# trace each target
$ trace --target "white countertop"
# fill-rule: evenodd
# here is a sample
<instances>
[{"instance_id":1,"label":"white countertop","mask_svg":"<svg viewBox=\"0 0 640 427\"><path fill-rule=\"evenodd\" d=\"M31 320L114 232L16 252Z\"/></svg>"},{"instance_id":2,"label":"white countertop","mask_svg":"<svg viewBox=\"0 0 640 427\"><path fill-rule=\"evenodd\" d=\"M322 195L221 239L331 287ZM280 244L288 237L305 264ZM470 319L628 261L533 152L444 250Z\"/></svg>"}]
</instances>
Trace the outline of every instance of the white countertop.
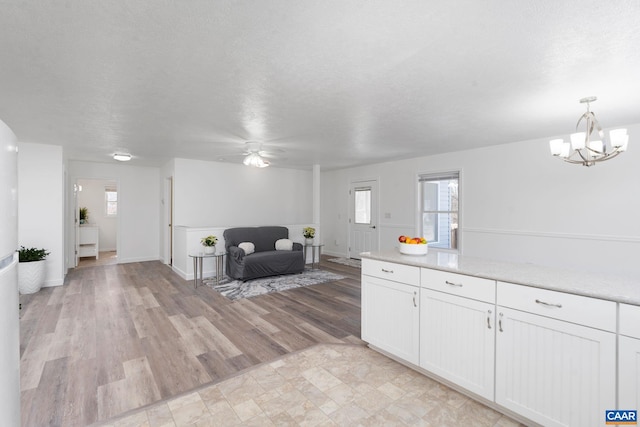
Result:
<instances>
[{"instance_id":1,"label":"white countertop","mask_svg":"<svg viewBox=\"0 0 640 427\"><path fill-rule=\"evenodd\" d=\"M511 263L461 256L451 253L431 250L426 256L416 256L400 254L397 249L392 251L366 252L359 254L364 258L453 272L488 279L541 288L636 305L640 305L640 277L618 276L611 274L582 272L522 263Z\"/></svg>"}]
</instances>

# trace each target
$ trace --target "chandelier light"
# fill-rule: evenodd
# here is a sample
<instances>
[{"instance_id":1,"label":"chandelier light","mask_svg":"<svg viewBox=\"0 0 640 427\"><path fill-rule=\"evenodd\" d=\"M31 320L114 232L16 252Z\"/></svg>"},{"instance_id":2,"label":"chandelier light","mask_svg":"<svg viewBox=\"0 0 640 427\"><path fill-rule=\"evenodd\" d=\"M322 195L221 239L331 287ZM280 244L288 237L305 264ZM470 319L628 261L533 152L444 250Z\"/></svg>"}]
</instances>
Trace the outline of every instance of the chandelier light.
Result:
<instances>
[{"instance_id":1,"label":"chandelier light","mask_svg":"<svg viewBox=\"0 0 640 427\"><path fill-rule=\"evenodd\" d=\"M575 164L581 164L588 167L600 162L614 158L627 149L629 136L626 129L619 129L611 130L609 134L609 141L606 140L605 134L596 118L594 113L590 109L590 103L596 101L597 97L588 97L580 100L580 103L587 103L587 110L579 119L576 125L576 131L583 120L586 122L586 132L577 132L570 135L570 142L566 142L562 139L554 139L550 141L550 150L552 155L563 159L564 161ZM596 134L599 139L593 141L592 136L594 130L598 132Z\"/></svg>"},{"instance_id":2,"label":"chandelier light","mask_svg":"<svg viewBox=\"0 0 640 427\"><path fill-rule=\"evenodd\" d=\"M269 162L265 160L256 152L252 152L245 157L243 161L243 165L250 166L260 168L268 167L269 166Z\"/></svg>"}]
</instances>

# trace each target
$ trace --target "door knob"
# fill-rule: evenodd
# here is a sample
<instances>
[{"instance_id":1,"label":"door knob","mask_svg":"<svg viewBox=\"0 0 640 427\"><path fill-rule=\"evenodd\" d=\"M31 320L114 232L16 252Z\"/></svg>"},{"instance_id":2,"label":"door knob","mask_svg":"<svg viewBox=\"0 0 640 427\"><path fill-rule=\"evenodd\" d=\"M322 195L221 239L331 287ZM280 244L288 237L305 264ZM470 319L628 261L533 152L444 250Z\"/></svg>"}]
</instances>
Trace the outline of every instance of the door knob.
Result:
<instances>
[{"instance_id":1,"label":"door knob","mask_svg":"<svg viewBox=\"0 0 640 427\"><path fill-rule=\"evenodd\" d=\"M377 226L373 225L369 227L375 229L376 227Z\"/></svg>"}]
</instances>

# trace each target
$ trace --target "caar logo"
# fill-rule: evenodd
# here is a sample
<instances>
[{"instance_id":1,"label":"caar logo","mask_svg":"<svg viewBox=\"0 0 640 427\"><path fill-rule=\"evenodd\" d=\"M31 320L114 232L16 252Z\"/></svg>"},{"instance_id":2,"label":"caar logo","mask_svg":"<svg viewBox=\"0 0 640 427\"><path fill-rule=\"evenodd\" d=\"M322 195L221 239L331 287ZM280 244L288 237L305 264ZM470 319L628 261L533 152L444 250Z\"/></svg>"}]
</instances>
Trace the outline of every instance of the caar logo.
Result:
<instances>
[{"instance_id":1,"label":"caar logo","mask_svg":"<svg viewBox=\"0 0 640 427\"><path fill-rule=\"evenodd\" d=\"M605 420L607 425L637 425L637 410L606 410L605 413Z\"/></svg>"}]
</instances>

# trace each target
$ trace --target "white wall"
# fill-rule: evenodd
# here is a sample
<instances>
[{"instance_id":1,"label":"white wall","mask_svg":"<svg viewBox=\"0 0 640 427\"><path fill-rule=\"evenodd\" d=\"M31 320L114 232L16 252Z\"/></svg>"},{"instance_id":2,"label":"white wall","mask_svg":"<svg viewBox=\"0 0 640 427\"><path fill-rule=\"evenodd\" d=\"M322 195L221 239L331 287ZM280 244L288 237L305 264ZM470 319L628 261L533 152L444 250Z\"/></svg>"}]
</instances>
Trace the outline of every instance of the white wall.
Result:
<instances>
[{"instance_id":1,"label":"white wall","mask_svg":"<svg viewBox=\"0 0 640 427\"><path fill-rule=\"evenodd\" d=\"M98 227L99 231L99 251L115 251L117 248L117 216L107 216L105 212L105 188L117 188L117 182L107 180L79 179L78 184L82 186L82 191L78 191L78 207L87 207L89 212L88 219L90 224Z\"/></svg>"},{"instance_id":2,"label":"white wall","mask_svg":"<svg viewBox=\"0 0 640 427\"><path fill-rule=\"evenodd\" d=\"M631 139L629 151L614 159L589 168L568 164L549 155L548 138L539 139L458 152L322 173L322 209L321 222L325 237L325 252L345 256L348 227L348 187L352 180L378 178L380 186L380 249L389 249L395 247L397 235L416 233L416 177L418 173L454 170L461 170L461 243L463 255L493 259L616 273L640 274L640 232L640 199L637 186L640 181L640 148L634 144L634 135L640 135L640 125L628 126Z\"/></svg>"},{"instance_id":3,"label":"white wall","mask_svg":"<svg viewBox=\"0 0 640 427\"><path fill-rule=\"evenodd\" d=\"M119 263L157 260L160 256L160 216L161 208L160 169L153 167L144 167L131 164L101 163L69 161L69 189L78 178L114 180L118 182L119 213L117 218L118 226L118 236L117 247ZM68 208L69 216L74 211L72 199ZM73 238L70 243L72 251Z\"/></svg>"},{"instance_id":4,"label":"white wall","mask_svg":"<svg viewBox=\"0 0 640 427\"><path fill-rule=\"evenodd\" d=\"M64 263L65 252L64 247L63 222L64 206L64 186L63 153L62 148L58 146L29 143L18 143L18 240L20 246L43 248L51 253L46 260L46 277L44 286L55 286L63 284L65 272Z\"/></svg>"},{"instance_id":5,"label":"white wall","mask_svg":"<svg viewBox=\"0 0 640 427\"><path fill-rule=\"evenodd\" d=\"M312 210L313 176L312 171L307 171L269 167L261 169L248 167L241 164L236 164L180 159L174 159L174 225L179 226L204 227L211 226L239 226L301 224L312 222Z\"/></svg>"}]
</instances>

